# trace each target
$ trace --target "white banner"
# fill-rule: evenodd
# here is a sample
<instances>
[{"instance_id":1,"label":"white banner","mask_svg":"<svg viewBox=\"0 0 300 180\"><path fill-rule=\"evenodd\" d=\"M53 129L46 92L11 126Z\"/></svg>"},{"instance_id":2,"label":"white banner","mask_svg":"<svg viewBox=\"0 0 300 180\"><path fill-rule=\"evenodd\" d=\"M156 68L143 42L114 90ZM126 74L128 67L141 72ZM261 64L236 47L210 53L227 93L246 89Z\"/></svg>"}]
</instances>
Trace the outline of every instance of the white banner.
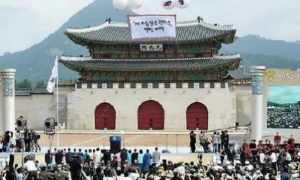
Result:
<instances>
[{"instance_id":1,"label":"white banner","mask_svg":"<svg viewBox=\"0 0 300 180\"><path fill-rule=\"evenodd\" d=\"M57 80L58 76L58 57L56 57L52 71L51 75L49 79L47 87L47 91L50 93L53 93Z\"/></svg>"},{"instance_id":2,"label":"white banner","mask_svg":"<svg viewBox=\"0 0 300 180\"><path fill-rule=\"evenodd\" d=\"M129 23L131 32L131 36L133 40L151 39L162 38L174 38L175 41L176 35L176 16L174 15L142 15L140 16L129 16Z\"/></svg>"}]
</instances>

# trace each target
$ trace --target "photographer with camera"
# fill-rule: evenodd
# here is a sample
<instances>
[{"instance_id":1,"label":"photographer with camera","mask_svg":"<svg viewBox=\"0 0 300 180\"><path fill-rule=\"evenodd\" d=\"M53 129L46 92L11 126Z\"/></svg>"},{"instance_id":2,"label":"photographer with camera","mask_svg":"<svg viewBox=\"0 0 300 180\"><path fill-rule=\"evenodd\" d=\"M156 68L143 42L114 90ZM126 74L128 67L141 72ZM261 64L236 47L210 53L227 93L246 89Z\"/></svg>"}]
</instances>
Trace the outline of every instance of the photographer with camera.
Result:
<instances>
[{"instance_id":1,"label":"photographer with camera","mask_svg":"<svg viewBox=\"0 0 300 180\"><path fill-rule=\"evenodd\" d=\"M7 131L6 131L2 140L2 152L12 152L13 144L13 132Z\"/></svg>"}]
</instances>

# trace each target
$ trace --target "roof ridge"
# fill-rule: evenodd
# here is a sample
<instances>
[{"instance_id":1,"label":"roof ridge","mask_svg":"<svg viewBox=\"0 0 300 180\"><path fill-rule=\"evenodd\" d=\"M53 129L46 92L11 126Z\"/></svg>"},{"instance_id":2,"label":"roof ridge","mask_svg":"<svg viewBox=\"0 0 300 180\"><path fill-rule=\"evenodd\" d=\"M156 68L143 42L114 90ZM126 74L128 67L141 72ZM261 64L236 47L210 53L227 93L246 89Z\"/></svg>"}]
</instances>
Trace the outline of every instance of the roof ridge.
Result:
<instances>
[{"instance_id":1,"label":"roof ridge","mask_svg":"<svg viewBox=\"0 0 300 180\"><path fill-rule=\"evenodd\" d=\"M86 33L99 30L108 27L122 27L129 28L129 26L128 22L106 22L100 25L83 28L69 28L65 31L68 33ZM193 26L201 25L202 26L210 29L217 30L234 30L234 29L233 25L227 25L213 24L202 21L192 20L188 21L177 21L176 23L176 27Z\"/></svg>"},{"instance_id":2,"label":"roof ridge","mask_svg":"<svg viewBox=\"0 0 300 180\"><path fill-rule=\"evenodd\" d=\"M217 59L221 60L234 59L241 58L240 54L232 54L228 55L215 55L211 57L207 57L189 58L183 58L177 59L178 58L161 59L164 60L168 61L177 60L202 60ZM71 56L59 56L60 60L65 61L82 61L97 60L106 61L117 60L112 58L108 59L94 59L90 56L79 57ZM138 60L143 61L144 59L119 59L121 61L125 61L129 60L131 61ZM150 61L157 60L159 59L145 59L145 62L146 61Z\"/></svg>"}]
</instances>

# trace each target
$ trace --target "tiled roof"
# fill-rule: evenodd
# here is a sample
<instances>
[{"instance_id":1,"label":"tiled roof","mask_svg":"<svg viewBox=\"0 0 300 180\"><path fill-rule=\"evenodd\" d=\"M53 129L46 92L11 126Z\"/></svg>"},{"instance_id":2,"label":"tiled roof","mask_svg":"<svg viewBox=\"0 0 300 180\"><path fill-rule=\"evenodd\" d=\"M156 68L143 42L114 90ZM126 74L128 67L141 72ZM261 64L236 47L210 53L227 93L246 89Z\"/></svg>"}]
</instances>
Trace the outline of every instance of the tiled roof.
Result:
<instances>
[{"instance_id":1,"label":"tiled roof","mask_svg":"<svg viewBox=\"0 0 300 180\"><path fill-rule=\"evenodd\" d=\"M241 59L239 55L233 56L217 56L205 58L198 58L176 59L92 59L88 57L60 57L60 62L70 69L78 72L85 71L95 71L118 72L125 72L132 71L136 72L143 71L200 71L212 68L220 68L228 70L234 70L238 68Z\"/></svg>"},{"instance_id":2,"label":"tiled roof","mask_svg":"<svg viewBox=\"0 0 300 180\"><path fill-rule=\"evenodd\" d=\"M141 41L135 41L131 39L131 34L127 23L109 23L107 22L99 26L82 29L68 29L65 33L68 37L76 43L80 44L85 45L91 42L96 43L138 43ZM210 39L215 39L220 41L224 43L232 43L234 39L236 31L232 26L225 25L223 26L215 24L215 25L202 22L191 21L187 22L177 23L177 27L176 43L192 42L203 41ZM160 39L156 40L142 40L148 42L173 41L173 39Z\"/></svg>"}]
</instances>

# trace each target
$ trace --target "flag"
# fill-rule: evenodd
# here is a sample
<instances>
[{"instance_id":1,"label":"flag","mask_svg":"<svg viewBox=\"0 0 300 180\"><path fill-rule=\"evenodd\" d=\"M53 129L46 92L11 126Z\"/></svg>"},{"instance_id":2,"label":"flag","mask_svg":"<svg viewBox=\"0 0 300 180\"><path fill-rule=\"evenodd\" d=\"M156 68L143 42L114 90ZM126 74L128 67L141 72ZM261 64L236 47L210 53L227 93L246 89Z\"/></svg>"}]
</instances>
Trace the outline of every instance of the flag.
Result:
<instances>
[{"instance_id":1,"label":"flag","mask_svg":"<svg viewBox=\"0 0 300 180\"><path fill-rule=\"evenodd\" d=\"M58 58L56 55L56 57L52 71L51 75L49 79L47 87L47 91L50 93L53 93L56 83L58 76Z\"/></svg>"},{"instance_id":2,"label":"flag","mask_svg":"<svg viewBox=\"0 0 300 180\"><path fill-rule=\"evenodd\" d=\"M174 8L175 5L174 0L165 0L162 2L162 6L167 9L171 9Z\"/></svg>"},{"instance_id":3,"label":"flag","mask_svg":"<svg viewBox=\"0 0 300 180\"><path fill-rule=\"evenodd\" d=\"M162 6L166 9L172 9L176 7L178 8L182 8L182 9L187 7L190 4L191 0L163 0L162 2Z\"/></svg>"},{"instance_id":4,"label":"flag","mask_svg":"<svg viewBox=\"0 0 300 180\"><path fill-rule=\"evenodd\" d=\"M185 5L185 1L183 0L178 0L179 5L183 5L181 6Z\"/></svg>"},{"instance_id":5,"label":"flag","mask_svg":"<svg viewBox=\"0 0 300 180\"><path fill-rule=\"evenodd\" d=\"M189 5L191 0L177 0L176 4L177 6L177 7L181 8L185 8Z\"/></svg>"}]
</instances>

